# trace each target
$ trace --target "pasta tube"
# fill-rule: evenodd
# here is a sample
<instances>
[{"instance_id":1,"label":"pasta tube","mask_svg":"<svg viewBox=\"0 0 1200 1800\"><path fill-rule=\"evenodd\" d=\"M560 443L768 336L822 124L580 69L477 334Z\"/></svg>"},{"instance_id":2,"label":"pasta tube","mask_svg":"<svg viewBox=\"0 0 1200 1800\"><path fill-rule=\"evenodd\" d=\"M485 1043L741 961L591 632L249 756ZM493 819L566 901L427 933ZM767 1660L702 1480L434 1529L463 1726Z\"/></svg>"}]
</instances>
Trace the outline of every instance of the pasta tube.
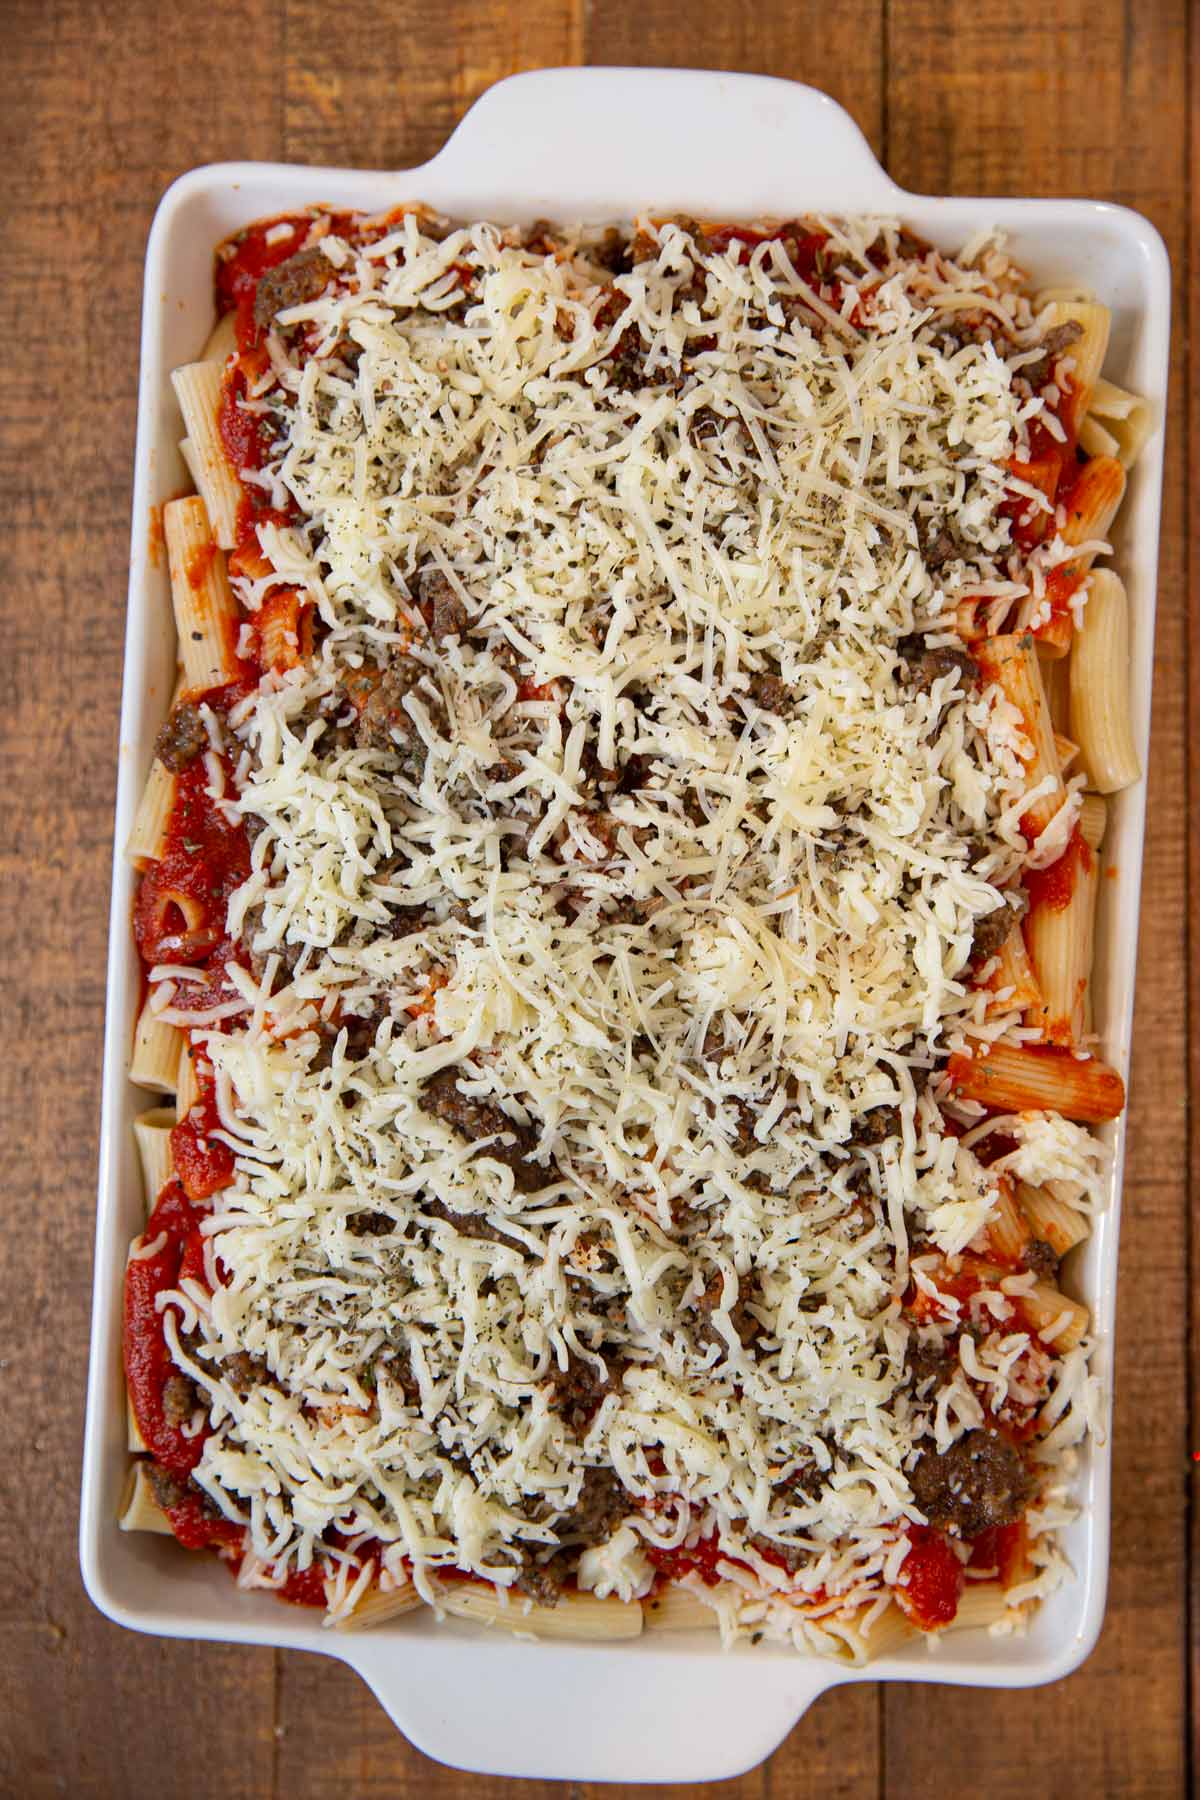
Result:
<instances>
[{"instance_id":1,"label":"pasta tube","mask_svg":"<svg viewBox=\"0 0 1200 1800\"><path fill-rule=\"evenodd\" d=\"M1112 570L1093 571L1082 627L1075 635L1070 662L1070 705L1071 735L1078 743L1093 786L1102 794L1115 792L1139 779L1141 769L1133 738L1129 694L1128 606L1125 585Z\"/></svg>"},{"instance_id":2,"label":"pasta tube","mask_svg":"<svg viewBox=\"0 0 1200 1800\"><path fill-rule=\"evenodd\" d=\"M1045 1110L1058 1112L1080 1123L1100 1123L1117 1116L1124 1107L1125 1087L1119 1072L1095 1058L1081 1058L1066 1050L1051 1046L996 1042L986 1052L973 1056L957 1053L948 1058L947 1069L954 1093L997 1111Z\"/></svg>"},{"instance_id":3,"label":"pasta tube","mask_svg":"<svg viewBox=\"0 0 1200 1800\"><path fill-rule=\"evenodd\" d=\"M173 603L186 684L189 690L204 690L234 681L240 671L235 645L239 612L229 582L225 561L214 540L203 500L195 496L170 502L164 509L164 530L167 544Z\"/></svg>"},{"instance_id":4,"label":"pasta tube","mask_svg":"<svg viewBox=\"0 0 1200 1800\"><path fill-rule=\"evenodd\" d=\"M228 551L236 546L238 513L242 497L242 485L227 459L220 433L220 410L223 378L221 362L206 360L176 368L171 377L183 417L194 460L190 465L209 516L216 544Z\"/></svg>"}]
</instances>

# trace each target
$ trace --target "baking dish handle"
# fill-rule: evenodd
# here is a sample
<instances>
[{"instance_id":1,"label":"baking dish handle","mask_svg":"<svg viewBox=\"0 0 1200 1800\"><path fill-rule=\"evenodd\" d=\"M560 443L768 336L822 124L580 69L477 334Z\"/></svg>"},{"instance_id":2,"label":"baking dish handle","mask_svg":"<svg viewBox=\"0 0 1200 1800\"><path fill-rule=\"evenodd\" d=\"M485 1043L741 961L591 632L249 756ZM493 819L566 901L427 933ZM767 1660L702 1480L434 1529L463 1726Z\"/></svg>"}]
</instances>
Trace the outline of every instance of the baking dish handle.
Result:
<instances>
[{"instance_id":1,"label":"baking dish handle","mask_svg":"<svg viewBox=\"0 0 1200 1800\"><path fill-rule=\"evenodd\" d=\"M423 1753L453 1767L481 1773L529 1778L632 1782L703 1782L737 1776L769 1756L820 1694L858 1672L794 1654L722 1653L715 1642L699 1644L691 1634L671 1634L625 1646L497 1641L496 1634L446 1623L433 1638L404 1642L403 1630L365 1634L337 1650L361 1674L395 1724Z\"/></svg>"},{"instance_id":2,"label":"baking dish handle","mask_svg":"<svg viewBox=\"0 0 1200 1800\"><path fill-rule=\"evenodd\" d=\"M486 189L493 170L502 171L503 193L497 203L546 211L553 217L623 216L631 193L644 194L646 206L694 211L703 216L747 216L748 182L759 212L780 215L829 206L843 210L887 208L900 192L878 165L859 127L841 106L812 87L772 77L691 70L576 68L533 71L510 77L487 89L469 110L443 149L422 171L428 199L438 205L443 184L447 192Z\"/></svg>"}]
</instances>

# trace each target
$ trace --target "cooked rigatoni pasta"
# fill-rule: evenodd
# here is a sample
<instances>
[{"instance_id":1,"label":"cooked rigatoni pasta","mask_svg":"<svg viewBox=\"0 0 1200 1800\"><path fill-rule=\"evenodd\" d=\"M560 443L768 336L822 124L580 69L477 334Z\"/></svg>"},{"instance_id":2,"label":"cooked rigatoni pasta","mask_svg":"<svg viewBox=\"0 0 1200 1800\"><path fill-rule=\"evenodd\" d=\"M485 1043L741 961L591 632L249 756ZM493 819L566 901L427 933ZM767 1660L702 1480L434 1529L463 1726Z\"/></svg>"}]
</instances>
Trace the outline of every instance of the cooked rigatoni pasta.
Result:
<instances>
[{"instance_id":1,"label":"cooked rigatoni pasta","mask_svg":"<svg viewBox=\"0 0 1200 1800\"><path fill-rule=\"evenodd\" d=\"M172 380L190 445L189 465L198 486L216 544L225 551L236 547L238 519L242 487L225 454L220 432L220 411L223 380L222 363L218 360L205 360L175 369Z\"/></svg>"},{"instance_id":2,"label":"cooked rigatoni pasta","mask_svg":"<svg viewBox=\"0 0 1200 1800\"><path fill-rule=\"evenodd\" d=\"M1104 569L1091 576L1088 608L1071 650L1071 730L1078 744L1091 784L1102 796L1119 790L1139 779L1140 764L1133 738L1127 669L1129 649L1128 607L1125 586L1115 571Z\"/></svg>"},{"instance_id":3,"label":"cooked rigatoni pasta","mask_svg":"<svg viewBox=\"0 0 1200 1800\"><path fill-rule=\"evenodd\" d=\"M254 226L217 250L218 329L176 380L199 494L164 512L184 686L163 729L131 852L143 867L134 924L148 979L133 1074L176 1102L137 1124L151 1214L126 1268L126 1356L136 1468L121 1522L217 1549L246 1589L268 1589L354 1630L423 1608L531 1636L617 1638L704 1626L860 1663L958 1624L1012 1630L1066 1572L1056 1530L1094 1401L1088 1311L1057 1279L1103 1193L1104 1155L1087 1127L1120 1111L1124 1086L1084 1031L1102 800L1136 772L1124 706L1124 594L1100 559L1141 415L1102 379L1108 312L1073 295L1036 302L997 242L950 257L886 219L735 225L645 217L631 231L455 225L414 207L367 219L319 209Z\"/></svg>"},{"instance_id":4,"label":"cooked rigatoni pasta","mask_svg":"<svg viewBox=\"0 0 1200 1800\"><path fill-rule=\"evenodd\" d=\"M203 692L230 684L241 672L236 644L238 609L203 500L194 496L169 502L163 510L164 533L167 545L173 605L185 683L189 690ZM198 469L203 467L200 452L192 438Z\"/></svg>"}]
</instances>

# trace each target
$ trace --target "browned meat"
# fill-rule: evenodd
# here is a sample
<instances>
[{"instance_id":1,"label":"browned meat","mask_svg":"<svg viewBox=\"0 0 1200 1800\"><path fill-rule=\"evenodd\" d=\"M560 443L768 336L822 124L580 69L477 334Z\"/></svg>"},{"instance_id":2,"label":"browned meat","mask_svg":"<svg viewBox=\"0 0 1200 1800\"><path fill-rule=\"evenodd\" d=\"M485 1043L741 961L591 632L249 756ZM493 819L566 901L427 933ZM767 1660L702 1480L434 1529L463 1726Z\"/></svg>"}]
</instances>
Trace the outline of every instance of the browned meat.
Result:
<instances>
[{"instance_id":1,"label":"browned meat","mask_svg":"<svg viewBox=\"0 0 1200 1800\"><path fill-rule=\"evenodd\" d=\"M548 1556L544 1550L538 1552L532 1545L522 1545L520 1549L519 1571L514 1585L517 1590L536 1603L546 1606L554 1606L558 1601L571 1575L576 1558L563 1550L552 1550ZM539 1555L545 1560L538 1560Z\"/></svg>"},{"instance_id":2,"label":"browned meat","mask_svg":"<svg viewBox=\"0 0 1200 1800\"><path fill-rule=\"evenodd\" d=\"M756 1145L755 1131L757 1122L757 1113L747 1102L735 1098L732 1104L737 1121L736 1133L734 1141L736 1149L743 1154L749 1153Z\"/></svg>"},{"instance_id":3,"label":"browned meat","mask_svg":"<svg viewBox=\"0 0 1200 1800\"><path fill-rule=\"evenodd\" d=\"M555 1367L547 1379L548 1403L562 1418L569 1430L578 1435L585 1433L606 1394L620 1384L620 1371L611 1369L602 1377L590 1360L570 1355L566 1370Z\"/></svg>"},{"instance_id":4,"label":"browned meat","mask_svg":"<svg viewBox=\"0 0 1200 1800\"><path fill-rule=\"evenodd\" d=\"M703 405L694 410L689 419L687 430L690 441L698 447L719 437L726 422L713 408L707 405Z\"/></svg>"},{"instance_id":5,"label":"browned meat","mask_svg":"<svg viewBox=\"0 0 1200 1800\"><path fill-rule=\"evenodd\" d=\"M437 566L429 566L419 572L418 587L422 605L431 608L430 633L439 642L447 638L463 635L468 619L467 609L447 578Z\"/></svg>"},{"instance_id":6,"label":"browned meat","mask_svg":"<svg viewBox=\"0 0 1200 1800\"><path fill-rule=\"evenodd\" d=\"M359 748L389 751L398 757L403 765L418 773L425 764L425 746L415 721L404 704L406 697L421 684L426 672L422 665L406 657L399 657L387 666L378 682L370 690L358 720L356 739ZM427 707L436 716L438 708L431 705L428 695L422 695Z\"/></svg>"},{"instance_id":7,"label":"browned meat","mask_svg":"<svg viewBox=\"0 0 1200 1800\"><path fill-rule=\"evenodd\" d=\"M790 710L791 695L787 686L778 674L760 673L752 677L749 689L750 698L765 711L783 716Z\"/></svg>"},{"instance_id":8,"label":"browned meat","mask_svg":"<svg viewBox=\"0 0 1200 1800\"><path fill-rule=\"evenodd\" d=\"M632 246L625 234L615 227L609 227L600 242L588 247L587 256L591 262L613 274L628 272L632 266Z\"/></svg>"},{"instance_id":9,"label":"browned meat","mask_svg":"<svg viewBox=\"0 0 1200 1800\"><path fill-rule=\"evenodd\" d=\"M1060 1259L1052 1245L1044 1240L1034 1239L1024 1246L1021 1256L1021 1265L1023 1269L1033 1271L1040 1281L1054 1283L1058 1277Z\"/></svg>"},{"instance_id":10,"label":"browned meat","mask_svg":"<svg viewBox=\"0 0 1200 1800\"><path fill-rule=\"evenodd\" d=\"M513 1173L515 1185L522 1192L534 1192L549 1185L556 1177L554 1172L540 1167L528 1159L537 1136L530 1127L517 1124L495 1104L468 1096L459 1088L457 1068L453 1066L438 1072L423 1088L419 1102L422 1110L442 1120L470 1142L500 1133L498 1140L488 1145L484 1155L509 1167Z\"/></svg>"},{"instance_id":11,"label":"browned meat","mask_svg":"<svg viewBox=\"0 0 1200 1800\"><path fill-rule=\"evenodd\" d=\"M655 378L646 372L643 349L639 335L632 330L622 335L607 366L609 387L623 393L634 393L647 386L655 386Z\"/></svg>"},{"instance_id":12,"label":"browned meat","mask_svg":"<svg viewBox=\"0 0 1200 1800\"><path fill-rule=\"evenodd\" d=\"M198 708L186 703L174 708L158 735L155 745L155 755L171 773L179 773L208 748L208 734Z\"/></svg>"},{"instance_id":13,"label":"browned meat","mask_svg":"<svg viewBox=\"0 0 1200 1800\"><path fill-rule=\"evenodd\" d=\"M264 909L261 903L248 909L243 922L241 935L255 979L261 982L265 974L268 957L278 957L284 980L293 973L306 946L301 942L284 941L269 951L260 951L252 947L252 942L262 927Z\"/></svg>"},{"instance_id":14,"label":"browned meat","mask_svg":"<svg viewBox=\"0 0 1200 1800\"><path fill-rule=\"evenodd\" d=\"M795 1573L802 1565L805 1559L805 1553L796 1547L778 1543L764 1534L755 1533L749 1535L746 1541L762 1555L765 1560L786 1568L789 1573Z\"/></svg>"},{"instance_id":15,"label":"browned meat","mask_svg":"<svg viewBox=\"0 0 1200 1800\"><path fill-rule=\"evenodd\" d=\"M831 1471L823 1470L812 1453L807 1453L796 1469L776 1484L781 1491L810 1502L817 1500L823 1491ZM836 1440L827 1432L821 1436L832 1457L836 1449Z\"/></svg>"},{"instance_id":16,"label":"browned meat","mask_svg":"<svg viewBox=\"0 0 1200 1800\"><path fill-rule=\"evenodd\" d=\"M526 1254L526 1246L516 1239L493 1226L483 1214L474 1212L455 1212L438 1199L424 1201L423 1211L428 1215L452 1225L461 1237L481 1241L493 1242Z\"/></svg>"},{"instance_id":17,"label":"browned meat","mask_svg":"<svg viewBox=\"0 0 1200 1800\"><path fill-rule=\"evenodd\" d=\"M720 1307L723 1293L723 1280L719 1273L711 1278L696 1303L697 1309L702 1315L702 1321L695 1334L700 1344L715 1343L723 1350L727 1349L727 1338L712 1320L712 1314ZM762 1327L749 1308L747 1301L739 1295L729 1310L729 1317L735 1333L743 1347L748 1347L761 1332Z\"/></svg>"},{"instance_id":18,"label":"browned meat","mask_svg":"<svg viewBox=\"0 0 1200 1800\"><path fill-rule=\"evenodd\" d=\"M638 791L647 785L651 777L653 758L641 753L632 753L621 766L616 784L615 793L622 795Z\"/></svg>"},{"instance_id":19,"label":"browned meat","mask_svg":"<svg viewBox=\"0 0 1200 1800\"><path fill-rule=\"evenodd\" d=\"M645 923L661 910L666 903L661 895L653 894L642 900L626 895L614 901L605 913L605 922L611 924L628 924L637 925Z\"/></svg>"},{"instance_id":20,"label":"browned meat","mask_svg":"<svg viewBox=\"0 0 1200 1800\"><path fill-rule=\"evenodd\" d=\"M934 1392L951 1379L958 1361L955 1345L942 1343L922 1344L913 1335L910 1339L906 1352L906 1363L914 1388L929 1380L933 1381Z\"/></svg>"},{"instance_id":21,"label":"browned meat","mask_svg":"<svg viewBox=\"0 0 1200 1800\"><path fill-rule=\"evenodd\" d=\"M1069 321L1050 330L1041 342L1039 359L1022 367L1020 375L1035 388L1045 384L1052 377L1055 363L1082 335L1082 325L1076 321Z\"/></svg>"},{"instance_id":22,"label":"browned meat","mask_svg":"<svg viewBox=\"0 0 1200 1800\"><path fill-rule=\"evenodd\" d=\"M1014 926L1022 919L1027 909L1027 900L1022 892L1017 908L1012 907L1007 900L999 907L978 919L975 924L969 961L971 965L983 964L999 952L1010 935Z\"/></svg>"},{"instance_id":23,"label":"browned meat","mask_svg":"<svg viewBox=\"0 0 1200 1800\"><path fill-rule=\"evenodd\" d=\"M957 670L960 676L960 686L975 679L978 673L978 667L974 660L965 650L950 646L930 648L921 634L915 633L900 639L897 649L907 666L910 685L919 691L930 692L935 681Z\"/></svg>"},{"instance_id":24,"label":"browned meat","mask_svg":"<svg viewBox=\"0 0 1200 1800\"><path fill-rule=\"evenodd\" d=\"M609 387L624 393L634 392L648 385L654 385L655 377L646 375L644 348L639 330L633 325L622 332L604 365L607 375ZM607 332L628 308L629 302L627 296L613 291L602 303L596 314L596 325L601 332Z\"/></svg>"},{"instance_id":25,"label":"browned meat","mask_svg":"<svg viewBox=\"0 0 1200 1800\"><path fill-rule=\"evenodd\" d=\"M266 1365L258 1359L243 1351L238 1351L221 1363L219 1372L239 1395L247 1394L252 1388L270 1382L270 1372Z\"/></svg>"},{"instance_id":26,"label":"browned meat","mask_svg":"<svg viewBox=\"0 0 1200 1800\"><path fill-rule=\"evenodd\" d=\"M189 1484L182 1482L157 1462L151 1461L146 1466L148 1480L155 1503L165 1512L182 1504L189 1492Z\"/></svg>"},{"instance_id":27,"label":"browned meat","mask_svg":"<svg viewBox=\"0 0 1200 1800\"><path fill-rule=\"evenodd\" d=\"M944 528L932 531L923 544L922 549L923 560L930 571L937 572L959 554L958 546L952 534Z\"/></svg>"},{"instance_id":28,"label":"browned meat","mask_svg":"<svg viewBox=\"0 0 1200 1800\"><path fill-rule=\"evenodd\" d=\"M393 939L401 940L424 929L433 922L433 915L425 906L389 906L388 930Z\"/></svg>"},{"instance_id":29,"label":"browned meat","mask_svg":"<svg viewBox=\"0 0 1200 1800\"><path fill-rule=\"evenodd\" d=\"M349 1215L346 1222L346 1230L352 1236L358 1238L387 1235L395 1229L396 1222L390 1215L378 1210L353 1213Z\"/></svg>"},{"instance_id":30,"label":"browned meat","mask_svg":"<svg viewBox=\"0 0 1200 1800\"><path fill-rule=\"evenodd\" d=\"M610 1537L632 1508L632 1502L614 1471L607 1468L590 1468L585 1472L579 1500L574 1508L555 1525L560 1537L588 1547L604 1542Z\"/></svg>"},{"instance_id":31,"label":"browned meat","mask_svg":"<svg viewBox=\"0 0 1200 1800\"><path fill-rule=\"evenodd\" d=\"M299 252L267 272L259 281L255 295L254 323L261 330L268 329L279 311L314 300L322 291L333 273L332 267L318 246Z\"/></svg>"},{"instance_id":32,"label":"browned meat","mask_svg":"<svg viewBox=\"0 0 1200 1800\"><path fill-rule=\"evenodd\" d=\"M989 1528L1015 1523L1021 1516L1034 1486L1019 1452L996 1431L980 1428L968 1432L944 1453L924 1451L909 1477L915 1500L932 1526L970 1538Z\"/></svg>"},{"instance_id":33,"label":"browned meat","mask_svg":"<svg viewBox=\"0 0 1200 1800\"><path fill-rule=\"evenodd\" d=\"M187 1423L201 1403L199 1391L191 1378L182 1373L174 1373L168 1377L164 1384L162 1396L164 1417L171 1426L179 1427Z\"/></svg>"},{"instance_id":34,"label":"browned meat","mask_svg":"<svg viewBox=\"0 0 1200 1800\"><path fill-rule=\"evenodd\" d=\"M874 1147L899 1134L901 1127L899 1107L893 1105L885 1105L872 1108L863 1114L855 1121L847 1143L856 1147Z\"/></svg>"},{"instance_id":35,"label":"browned meat","mask_svg":"<svg viewBox=\"0 0 1200 1800\"><path fill-rule=\"evenodd\" d=\"M414 1405L420 1401L420 1386L412 1366L412 1361L407 1344L402 1344L381 1353L377 1363L400 1388L407 1404Z\"/></svg>"},{"instance_id":36,"label":"browned meat","mask_svg":"<svg viewBox=\"0 0 1200 1800\"><path fill-rule=\"evenodd\" d=\"M347 1033L346 1056L359 1061L373 1048L379 1026L390 1014L390 1008L386 999L379 999L368 1014L346 1014L341 1022Z\"/></svg>"}]
</instances>

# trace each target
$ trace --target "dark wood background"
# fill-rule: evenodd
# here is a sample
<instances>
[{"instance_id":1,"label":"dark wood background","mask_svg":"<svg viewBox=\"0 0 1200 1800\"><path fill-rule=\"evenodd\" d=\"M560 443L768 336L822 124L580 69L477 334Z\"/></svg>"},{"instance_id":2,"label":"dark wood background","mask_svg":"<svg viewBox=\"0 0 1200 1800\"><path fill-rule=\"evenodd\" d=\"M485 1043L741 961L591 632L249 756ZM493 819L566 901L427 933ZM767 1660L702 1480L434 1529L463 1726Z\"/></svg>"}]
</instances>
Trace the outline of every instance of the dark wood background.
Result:
<instances>
[{"instance_id":1,"label":"dark wood background","mask_svg":"<svg viewBox=\"0 0 1200 1800\"><path fill-rule=\"evenodd\" d=\"M1164 233L1173 258L1177 307L1162 564L1151 789L1117 1367L1113 1559L1108 1624L1089 1664L1059 1688L995 1694L919 1686L851 1686L823 1697L767 1765L719 1790L731 1800L901 1797L1174 1796L1195 1792L1193 1446L1200 1450L1188 1305L1200 1268L1189 1225L1189 1028L1200 956L1188 957L1188 880L1200 880L1194 834L1189 843L1189 522L1200 498L1200 443L1190 402L1189 324L1199 327L1200 232L1191 177L1200 118L1200 16L1181 0L499 0L107 0L7 0L0 12L0 516L6 527L0 723L0 846L3 978L0 1120L4 1216L0 1246L0 1793L14 1795L426 1800L599 1798L602 1789L470 1778L435 1766L405 1744L353 1673L321 1657L159 1641L118 1631L93 1611L81 1588L75 1546L89 1297L105 935L131 479L142 250L154 203L173 176L197 162L240 157L401 167L427 159L484 86L520 68L571 63L686 64L798 77L826 89L851 111L898 182L929 192L1097 195L1142 209Z\"/></svg>"}]
</instances>

